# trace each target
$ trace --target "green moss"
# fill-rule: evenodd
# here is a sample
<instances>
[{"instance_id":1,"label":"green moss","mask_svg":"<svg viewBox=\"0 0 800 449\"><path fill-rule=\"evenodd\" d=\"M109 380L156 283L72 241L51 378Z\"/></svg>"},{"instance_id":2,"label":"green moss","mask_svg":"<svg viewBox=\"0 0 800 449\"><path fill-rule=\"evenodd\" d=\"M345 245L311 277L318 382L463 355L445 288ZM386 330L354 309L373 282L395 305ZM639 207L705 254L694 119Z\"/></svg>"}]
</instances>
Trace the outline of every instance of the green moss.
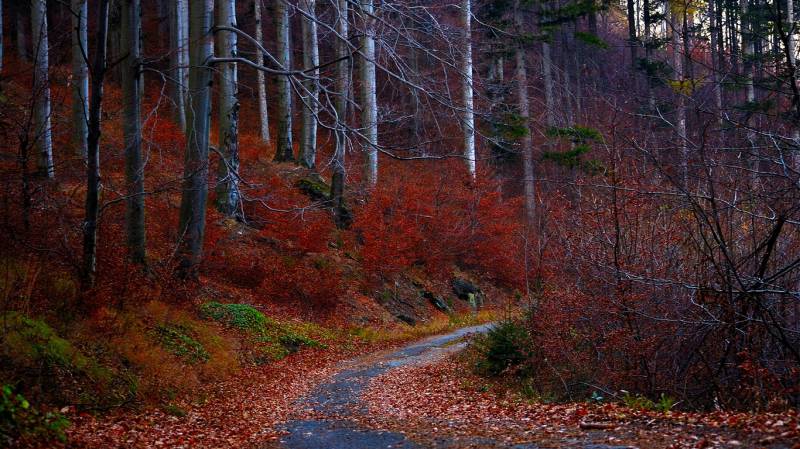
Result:
<instances>
[{"instance_id":1,"label":"green moss","mask_svg":"<svg viewBox=\"0 0 800 449\"><path fill-rule=\"evenodd\" d=\"M268 318L262 313L250 305L244 304L224 304L217 302L211 302L201 305L200 309L202 314L206 317L223 324L243 331L247 331L255 333L260 333L266 328L278 324L273 320Z\"/></svg>"},{"instance_id":2,"label":"green moss","mask_svg":"<svg viewBox=\"0 0 800 449\"><path fill-rule=\"evenodd\" d=\"M174 404L168 404L162 408L166 414L177 417L185 417L187 414L186 410Z\"/></svg>"},{"instance_id":3,"label":"green moss","mask_svg":"<svg viewBox=\"0 0 800 449\"><path fill-rule=\"evenodd\" d=\"M203 346L203 345L192 337L190 329L184 326L171 324L163 324L157 326L154 331L157 338L163 347L173 354L185 360L191 364L208 362L210 355Z\"/></svg>"},{"instance_id":4,"label":"green moss","mask_svg":"<svg viewBox=\"0 0 800 449\"><path fill-rule=\"evenodd\" d=\"M312 323L281 323L265 315L250 305L242 304L224 304L216 302L209 302L201 306L201 313L208 318L244 332L248 334L248 338L255 347L257 352L256 363L265 363L270 361L279 360L303 347L323 348L327 347L317 339L324 338L333 338L331 332Z\"/></svg>"},{"instance_id":5,"label":"green moss","mask_svg":"<svg viewBox=\"0 0 800 449\"><path fill-rule=\"evenodd\" d=\"M312 176L314 175L301 179L295 185L305 194L315 201L328 201L332 198L331 189L320 176Z\"/></svg>"},{"instance_id":6,"label":"green moss","mask_svg":"<svg viewBox=\"0 0 800 449\"><path fill-rule=\"evenodd\" d=\"M58 336L54 330L43 321L31 318L16 312L6 312L0 316L0 326L3 330L0 340L3 348L3 355L19 366L38 366L43 363L48 366L57 366L68 370L86 375L91 379L97 381L108 381L111 377L111 372L101 366L93 359L84 355L68 341Z\"/></svg>"}]
</instances>

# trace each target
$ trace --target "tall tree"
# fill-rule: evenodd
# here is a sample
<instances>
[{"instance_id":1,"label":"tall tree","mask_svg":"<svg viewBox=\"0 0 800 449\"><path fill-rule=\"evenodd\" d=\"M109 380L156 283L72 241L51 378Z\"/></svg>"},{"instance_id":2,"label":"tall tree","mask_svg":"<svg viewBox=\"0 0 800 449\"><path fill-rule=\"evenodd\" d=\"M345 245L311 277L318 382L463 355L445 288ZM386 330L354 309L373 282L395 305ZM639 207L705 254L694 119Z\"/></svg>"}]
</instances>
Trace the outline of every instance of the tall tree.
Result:
<instances>
[{"instance_id":1,"label":"tall tree","mask_svg":"<svg viewBox=\"0 0 800 449\"><path fill-rule=\"evenodd\" d=\"M265 75L263 71L257 70L257 82L258 100L260 123L260 132L261 138L264 143L269 143L271 139L269 125L266 84L265 79ZM262 0L254 0L253 5L255 21L255 38L259 45L263 45ZM261 52L257 52L258 56L257 63L263 64L264 60L264 56Z\"/></svg>"},{"instance_id":2,"label":"tall tree","mask_svg":"<svg viewBox=\"0 0 800 449\"><path fill-rule=\"evenodd\" d=\"M30 56L28 49L28 37L27 28L29 24L27 20L27 16L25 8L27 4L23 1L16 1L11 3L15 29L13 35L16 46L16 53L20 60L24 61L28 61Z\"/></svg>"},{"instance_id":3,"label":"tall tree","mask_svg":"<svg viewBox=\"0 0 800 449\"><path fill-rule=\"evenodd\" d=\"M292 92L291 77L287 75L279 75L277 81L277 137L275 161L282 162L294 160L292 137ZM291 71L290 23L289 6L285 0L275 0L275 21L277 36L277 61L283 71Z\"/></svg>"},{"instance_id":4,"label":"tall tree","mask_svg":"<svg viewBox=\"0 0 800 449\"><path fill-rule=\"evenodd\" d=\"M476 176L476 161L475 140L474 117L473 84L472 38L471 33L472 11L471 4L471 0L463 0L462 5L462 22L464 37L464 42L462 68L462 72L463 118L464 148L464 155L468 171L473 178Z\"/></svg>"},{"instance_id":5,"label":"tall tree","mask_svg":"<svg viewBox=\"0 0 800 449\"><path fill-rule=\"evenodd\" d=\"M238 132L239 120L238 79L237 66L236 62L222 62L219 67L219 78L220 82L218 115L220 160L218 168L217 195L216 201L218 210L229 216L238 216L240 211L239 172L239 151ZM229 31L221 31L217 34L220 56L224 58L238 58L237 37L235 32ZM218 0L219 7L217 19L220 26L237 28L236 9L235 0Z\"/></svg>"},{"instance_id":6,"label":"tall tree","mask_svg":"<svg viewBox=\"0 0 800 449\"><path fill-rule=\"evenodd\" d=\"M366 154L366 160L364 170L364 178L368 187L372 187L377 183L378 169L378 127L377 104L375 35L374 22L374 7L373 0L360 0L360 10L364 27L362 31L360 69L361 73L361 124L364 136L364 150Z\"/></svg>"},{"instance_id":7,"label":"tall tree","mask_svg":"<svg viewBox=\"0 0 800 449\"><path fill-rule=\"evenodd\" d=\"M335 129L335 140L336 144L332 162L332 184L331 189L335 220L338 227L346 227L349 223L349 217L345 204L344 190L345 184L345 157L347 145L347 116L349 93L351 89L350 53L348 37L349 30L348 13L348 0L333 0L337 12L336 16L335 29L338 38L336 42L336 55L338 61L336 65L336 83L335 114L336 118Z\"/></svg>"},{"instance_id":8,"label":"tall tree","mask_svg":"<svg viewBox=\"0 0 800 449\"><path fill-rule=\"evenodd\" d=\"M89 111L87 146L87 190L85 204L85 216L83 226L82 288L89 289L94 285L96 268L97 229L99 212L99 195L100 183L99 160L99 143L101 135L101 128L100 123L104 81L106 70L106 62L107 40L109 16L109 0L100 0L97 9L97 22L96 43L91 72L91 97Z\"/></svg>"},{"instance_id":9,"label":"tall tree","mask_svg":"<svg viewBox=\"0 0 800 449\"><path fill-rule=\"evenodd\" d=\"M529 123L530 119L530 111L528 90L527 63L527 56L525 46L525 40L522 35L525 21L521 7L521 0L515 0L514 17L517 34L517 42L515 48L516 72L517 104L518 112L522 121L523 134L520 147L523 161L523 180L525 199L525 212L528 223L533 225L535 217L535 187L533 150Z\"/></svg>"},{"instance_id":10,"label":"tall tree","mask_svg":"<svg viewBox=\"0 0 800 449\"><path fill-rule=\"evenodd\" d=\"M0 0L0 73L2 73L3 63L3 38L4 30L3 23L2 4L2 0Z\"/></svg>"},{"instance_id":11,"label":"tall tree","mask_svg":"<svg viewBox=\"0 0 800 449\"><path fill-rule=\"evenodd\" d=\"M87 18L88 10L87 0L72 0L72 77L72 123L74 128L73 133L73 144L79 157L86 158L87 154L89 95Z\"/></svg>"},{"instance_id":12,"label":"tall tree","mask_svg":"<svg viewBox=\"0 0 800 449\"><path fill-rule=\"evenodd\" d=\"M170 3L170 51L171 63L171 86L170 93L175 115L175 120L182 130L186 131L186 114L188 62L188 0L175 0Z\"/></svg>"},{"instance_id":13,"label":"tall tree","mask_svg":"<svg viewBox=\"0 0 800 449\"><path fill-rule=\"evenodd\" d=\"M673 70L675 74L675 89L677 96L676 103L676 110L675 127L677 132L682 187L688 187L688 156L686 110L686 94L687 86L691 81L686 79L685 70L682 40L682 35L683 16L687 12L683 0L678 0L678 3L672 5L670 16L670 23L672 43L672 47Z\"/></svg>"},{"instance_id":14,"label":"tall tree","mask_svg":"<svg viewBox=\"0 0 800 449\"><path fill-rule=\"evenodd\" d=\"M144 162L142 152L141 106L142 79L141 72L141 7L140 0L122 0L121 39L128 53L122 62L121 85L123 96L123 130L125 146L126 211L125 216L127 246L130 259L137 263L144 264L146 259L146 244L144 186Z\"/></svg>"},{"instance_id":15,"label":"tall tree","mask_svg":"<svg viewBox=\"0 0 800 449\"><path fill-rule=\"evenodd\" d=\"M34 98L33 125L34 137L38 154L37 166L41 174L49 178L53 178L55 174L53 161L52 144L51 111L49 76L49 51L47 21L47 5L46 0L31 0L31 16L34 58L33 91Z\"/></svg>"},{"instance_id":16,"label":"tall tree","mask_svg":"<svg viewBox=\"0 0 800 449\"><path fill-rule=\"evenodd\" d=\"M183 184L179 223L180 239L178 248L180 260L179 274L185 277L194 277L202 255L205 226L205 208L208 191L208 167L210 116L211 110L210 97L212 73L211 67L207 64L213 53L213 36L211 32L214 9L214 0L190 0L189 39L191 43L189 77L190 105L187 109L187 143L185 155Z\"/></svg>"},{"instance_id":17,"label":"tall tree","mask_svg":"<svg viewBox=\"0 0 800 449\"><path fill-rule=\"evenodd\" d=\"M316 0L300 0L300 4L304 14L302 18L303 52L303 65L305 73L308 77L303 82L303 106L301 141L301 163L308 168L315 168L317 145L317 119L319 108L318 104L319 88L319 57L316 16Z\"/></svg>"}]
</instances>

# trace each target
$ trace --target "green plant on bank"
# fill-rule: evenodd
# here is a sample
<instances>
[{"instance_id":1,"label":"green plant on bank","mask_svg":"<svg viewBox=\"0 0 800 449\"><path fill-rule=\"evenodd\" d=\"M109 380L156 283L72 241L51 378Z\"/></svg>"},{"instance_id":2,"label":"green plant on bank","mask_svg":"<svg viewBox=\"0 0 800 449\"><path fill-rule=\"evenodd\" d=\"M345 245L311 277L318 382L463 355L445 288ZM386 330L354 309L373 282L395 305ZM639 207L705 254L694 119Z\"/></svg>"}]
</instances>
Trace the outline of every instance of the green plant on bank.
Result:
<instances>
[{"instance_id":1,"label":"green plant on bank","mask_svg":"<svg viewBox=\"0 0 800 449\"><path fill-rule=\"evenodd\" d=\"M200 342L194 339L190 334L190 330L185 326L173 324L161 324L155 327L154 332L161 345L167 350L173 354L187 361L189 364L202 363L209 361L210 355Z\"/></svg>"},{"instance_id":2,"label":"green plant on bank","mask_svg":"<svg viewBox=\"0 0 800 449\"><path fill-rule=\"evenodd\" d=\"M295 324L291 323L283 323L266 316L252 306L245 304L225 304L217 302L208 302L200 306L201 315L227 326L247 333L261 355L255 358L257 363L263 363L273 360L278 360L304 347L319 348L325 348L326 344L320 343L319 338L329 338L333 335L321 327L310 323Z\"/></svg>"},{"instance_id":3,"label":"green plant on bank","mask_svg":"<svg viewBox=\"0 0 800 449\"><path fill-rule=\"evenodd\" d=\"M530 339L526 329L518 322L513 320L506 320L499 323L484 335L475 339L474 348L478 351L479 357L476 367L478 371L491 376L496 376L511 370L519 371L529 357Z\"/></svg>"},{"instance_id":4,"label":"green plant on bank","mask_svg":"<svg viewBox=\"0 0 800 449\"><path fill-rule=\"evenodd\" d=\"M64 416L58 413L47 412L43 413L38 411L20 394L16 393L10 385L3 384L0 390L0 444L9 446L20 437L47 441L56 440L66 443L65 429L71 424Z\"/></svg>"},{"instance_id":5,"label":"green plant on bank","mask_svg":"<svg viewBox=\"0 0 800 449\"><path fill-rule=\"evenodd\" d=\"M677 403L675 399L662 393L657 402L654 401L641 394L631 394L630 392L624 391L625 395L623 396L622 401L627 407L638 410L657 411L665 413L670 411Z\"/></svg>"}]
</instances>

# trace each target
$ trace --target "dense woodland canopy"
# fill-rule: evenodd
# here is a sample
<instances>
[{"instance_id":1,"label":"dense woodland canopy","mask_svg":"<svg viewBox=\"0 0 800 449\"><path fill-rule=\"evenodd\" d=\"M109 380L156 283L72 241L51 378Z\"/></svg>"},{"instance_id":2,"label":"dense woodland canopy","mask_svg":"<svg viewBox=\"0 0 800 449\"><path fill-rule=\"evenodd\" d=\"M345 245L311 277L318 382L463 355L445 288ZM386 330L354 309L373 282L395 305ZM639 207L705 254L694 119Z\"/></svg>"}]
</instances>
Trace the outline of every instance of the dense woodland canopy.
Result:
<instances>
[{"instance_id":1,"label":"dense woodland canopy","mask_svg":"<svg viewBox=\"0 0 800 449\"><path fill-rule=\"evenodd\" d=\"M541 395L569 399L623 389L654 398L667 393L689 407L757 408L798 407L800 397L800 85L798 81L796 8L792 0L301 0L3 0L0 82L0 314L20 313L64 324L98 316L98 310L136 308L154 298L184 309L223 280L248 293L253 302L278 302L317 318L336 316L346 298L357 296L373 302L402 278L446 283L459 271L505 290L524 311L528 345L525 368Z\"/></svg>"}]
</instances>

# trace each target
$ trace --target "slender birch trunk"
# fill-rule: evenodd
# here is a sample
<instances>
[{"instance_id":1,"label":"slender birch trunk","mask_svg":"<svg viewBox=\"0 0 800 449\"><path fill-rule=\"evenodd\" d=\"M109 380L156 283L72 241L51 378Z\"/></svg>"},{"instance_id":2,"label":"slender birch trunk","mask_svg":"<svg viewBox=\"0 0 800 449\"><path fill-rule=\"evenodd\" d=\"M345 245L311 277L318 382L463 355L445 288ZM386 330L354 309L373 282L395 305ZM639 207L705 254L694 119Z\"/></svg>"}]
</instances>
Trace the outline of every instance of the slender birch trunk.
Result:
<instances>
[{"instance_id":1,"label":"slender birch trunk","mask_svg":"<svg viewBox=\"0 0 800 449\"><path fill-rule=\"evenodd\" d=\"M474 115L473 85L472 37L471 32L472 11L471 10L471 0L463 0L462 7L462 22L464 37L464 43L462 67L462 85L464 114L463 119L464 156L469 174L474 179L476 175L476 161Z\"/></svg>"},{"instance_id":2,"label":"slender birch trunk","mask_svg":"<svg viewBox=\"0 0 800 449\"><path fill-rule=\"evenodd\" d=\"M684 74L684 69L681 38L682 34L680 29L682 21L680 17L677 17L678 12L674 10L670 14L672 33L673 69L676 75L677 88L676 123L676 128L679 140L681 179L683 188L688 187L688 148L686 140L687 136L686 121L686 113L684 85L686 81Z\"/></svg>"},{"instance_id":3,"label":"slender birch trunk","mask_svg":"<svg viewBox=\"0 0 800 449\"><path fill-rule=\"evenodd\" d=\"M109 0L100 0L97 9L97 20L96 45L92 65L91 88L91 97L89 111L87 145L87 189L85 205L85 216L82 228L83 234L82 289L87 290L93 287L96 271L97 226L99 211L99 196L100 184L99 161L99 142L101 135L101 109L103 97L103 87L106 68L106 60L109 8Z\"/></svg>"},{"instance_id":4,"label":"slender birch trunk","mask_svg":"<svg viewBox=\"0 0 800 449\"><path fill-rule=\"evenodd\" d=\"M187 142L179 222L180 238L178 251L180 259L179 275L186 277L196 277L198 265L202 257L205 226L205 209L208 191L209 134L211 106L210 102L212 71L207 62L213 53L213 36L211 32L214 9L214 0L190 0L189 40L192 44L190 50L189 89L191 101L187 111Z\"/></svg>"},{"instance_id":5,"label":"slender birch trunk","mask_svg":"<svg viewBox=\"0 0 800 449\"><path fill-rule=\"evenodd\" d=\"M170 96L174 109L175 121L184 132L186 131L186 102L187 82L186 78L188 62L188 31L187 27L188 17L187 0L174 0L170 5L170 30L171 64L172 68Z\"/></svg>"},{"instance_id":6,"label":"slender birch trunk","mask_svg":"<svg viewBox=\"0 0 800 449\"><path fill-rule=\"evenodd\" d=\"M316 0L300 0L301 7L307 15L302 17L303 52L303 64L306 75L314 77L303 81L303 92L304 98L301 139L301 163L308 168L314 168L317 148L317 125L319 86L317 78L319 77L319 55L315 6L316 8Z\"/></svg>"},{"instance_id":7,"label":"slender birch trunk","mask_svg":"<svg viewBox=\"0 0 800 449\"><path fill-rule=\"evenodd\" d=\"M362 56L360 60L361 82L361 123L365 140L364 145L364 150L366 154L366 160L364 168L364 178L368 188L372 188L377 183L378 169L378 153L377 102L375 52L374 7L373 0L360 0L360 6L364 28L361 43L361 50Z\"/></svg>"},{"instance_id":8,"label":"slender birch trunk","mask_svg":"<svg viewBox=\"0 0 800 449\"><path fill-rule=\"evenodd\" d=\"M277 137L275 161L284 162L294 160L292 137L292 88L290 76L280 75L278 79L277 100L278 111L277 120ZM277 61L284 70L291 70L290 25L289 5L283 0L275 0L275 22L277 34Z\"/></svg>"},{"instance_id":9,"label":"slender birch trunk","mask_svg":"<svg viewBox=\"0 0 800 449\"><path fill-rule=\"evenodd\" d=\"M271 139L269 125L266 84L265 75L263 71L257 70L257 84L258 100L260 123L260 132L261 138L264 143L270 143ZM257 42L263 45L262 0L254 0L253 4L255 20L255 31L254 35ZM265 56L258 51L257 62L263 64Z\"/></svg>"},{"instance_id":10,"label":"slender birch trunk","mask_svg":"<svg viewBox=\"0 0 800 449\"><path fill-rule=\"evenodd\" d=\"M47 0L31 0L31 17L34 58L33 92L34 98L33 124L34 138L38 154L37 165L40 172L48 178L53 178L55 174L54 169L52 146L51 111L49 76L49 50L47 28Z\"/></svg>"},{"instance_id":11,"label":"slender birch trunk","mask_svg":"<svg viewBox=\"0 0 800 449\"><path fill-rule=\"evenodd\" d=\"M338 61L336 67L336 96L335 100L336 128L335 137L336 145L332 163L332 184L331 189L335 220L337 227L342 228L347 227L350 222L350 217L345 205L345 159L347 140L347 119L349 92L351 88L350 61L347 57L350 53L348 38L349 29L348 16L348 0L337 0L337 9L336 32L339 37L336 44L336 54Z\"/></svg>"},{"instance_id":12,"label":"slender birch trunk","mask_svg":"<svg viewBox=\"0 0 800 449\"><path fill-rule=\"evenodd\" d=\"M146 246L144 184L144 161L142 153L141 104L141 85L142 81L141 70L141 7L140 0L122 0L121 33L122 42L127 51L127 57L122 61L121 84L123 99L123 130L125 145L126 213L125 212L126 239L129 257L134 263L144 264L146 260Z\"/></svg>"},{"instance_id":13,"label":"slender birch trunk","mask_svg":"<svg viewBox=\"0 0 800 449\"><path fill-rule=\"evenodd\" d=\"M550 127L556 126L555 113L553 79L552 66L551 47L550 43L543 39L542 44L542 67L545 95L545 116L546 124Z\"/></svg>"},{"instance_id":14,"label":"slender birch trunk","mask_svg":"<svg viewBox=\"0 0 800 449\"><path fill-rule=\"evenodd\" d=\"M89 95L88 56L87 16L88 12L87 0L72 0L72 24L73 28L72 37L72 121L74 127L72 139L77 155L85 159L87 154Z\"/></svg>"},{"instance_id":15,"label":"slender birch trunk","mask_svg":"<svg viewBox=\"0 0 800 449\"><path fill-rule=\"evenodd\" d=\"M523 180L525 199L525 211L527 222L533 225L535 218L535 185L532 140L529 125L530 115L526 61L526 53L523 40L519 38L515 49L517 100L518 112L523 121L524 135L521 140L520 150L522 154L523 164ZM520 0L516 0L514 16L518 34L522 32L523 18L520 8Z\"/></svg>"},{"instance_id":16,"label":"slender birch trunk","mask_svg":"<svg viewBox=\"0 0 800 449\"><path fill-rule=\"evenodd\" d=\"M238 99L238 81L237 64L233 62L226 62L219 65L219 103L218 114L220 162L218 167L217 196L216 200L218 210L229 216L241 216L240 204L239 175L238 115L240 106ZM235 0L219 0L218 25L237 28L236 9ZM236 32L224 31L217 34L220 57L238 57Z\"/></svg>"}]
</instances>

